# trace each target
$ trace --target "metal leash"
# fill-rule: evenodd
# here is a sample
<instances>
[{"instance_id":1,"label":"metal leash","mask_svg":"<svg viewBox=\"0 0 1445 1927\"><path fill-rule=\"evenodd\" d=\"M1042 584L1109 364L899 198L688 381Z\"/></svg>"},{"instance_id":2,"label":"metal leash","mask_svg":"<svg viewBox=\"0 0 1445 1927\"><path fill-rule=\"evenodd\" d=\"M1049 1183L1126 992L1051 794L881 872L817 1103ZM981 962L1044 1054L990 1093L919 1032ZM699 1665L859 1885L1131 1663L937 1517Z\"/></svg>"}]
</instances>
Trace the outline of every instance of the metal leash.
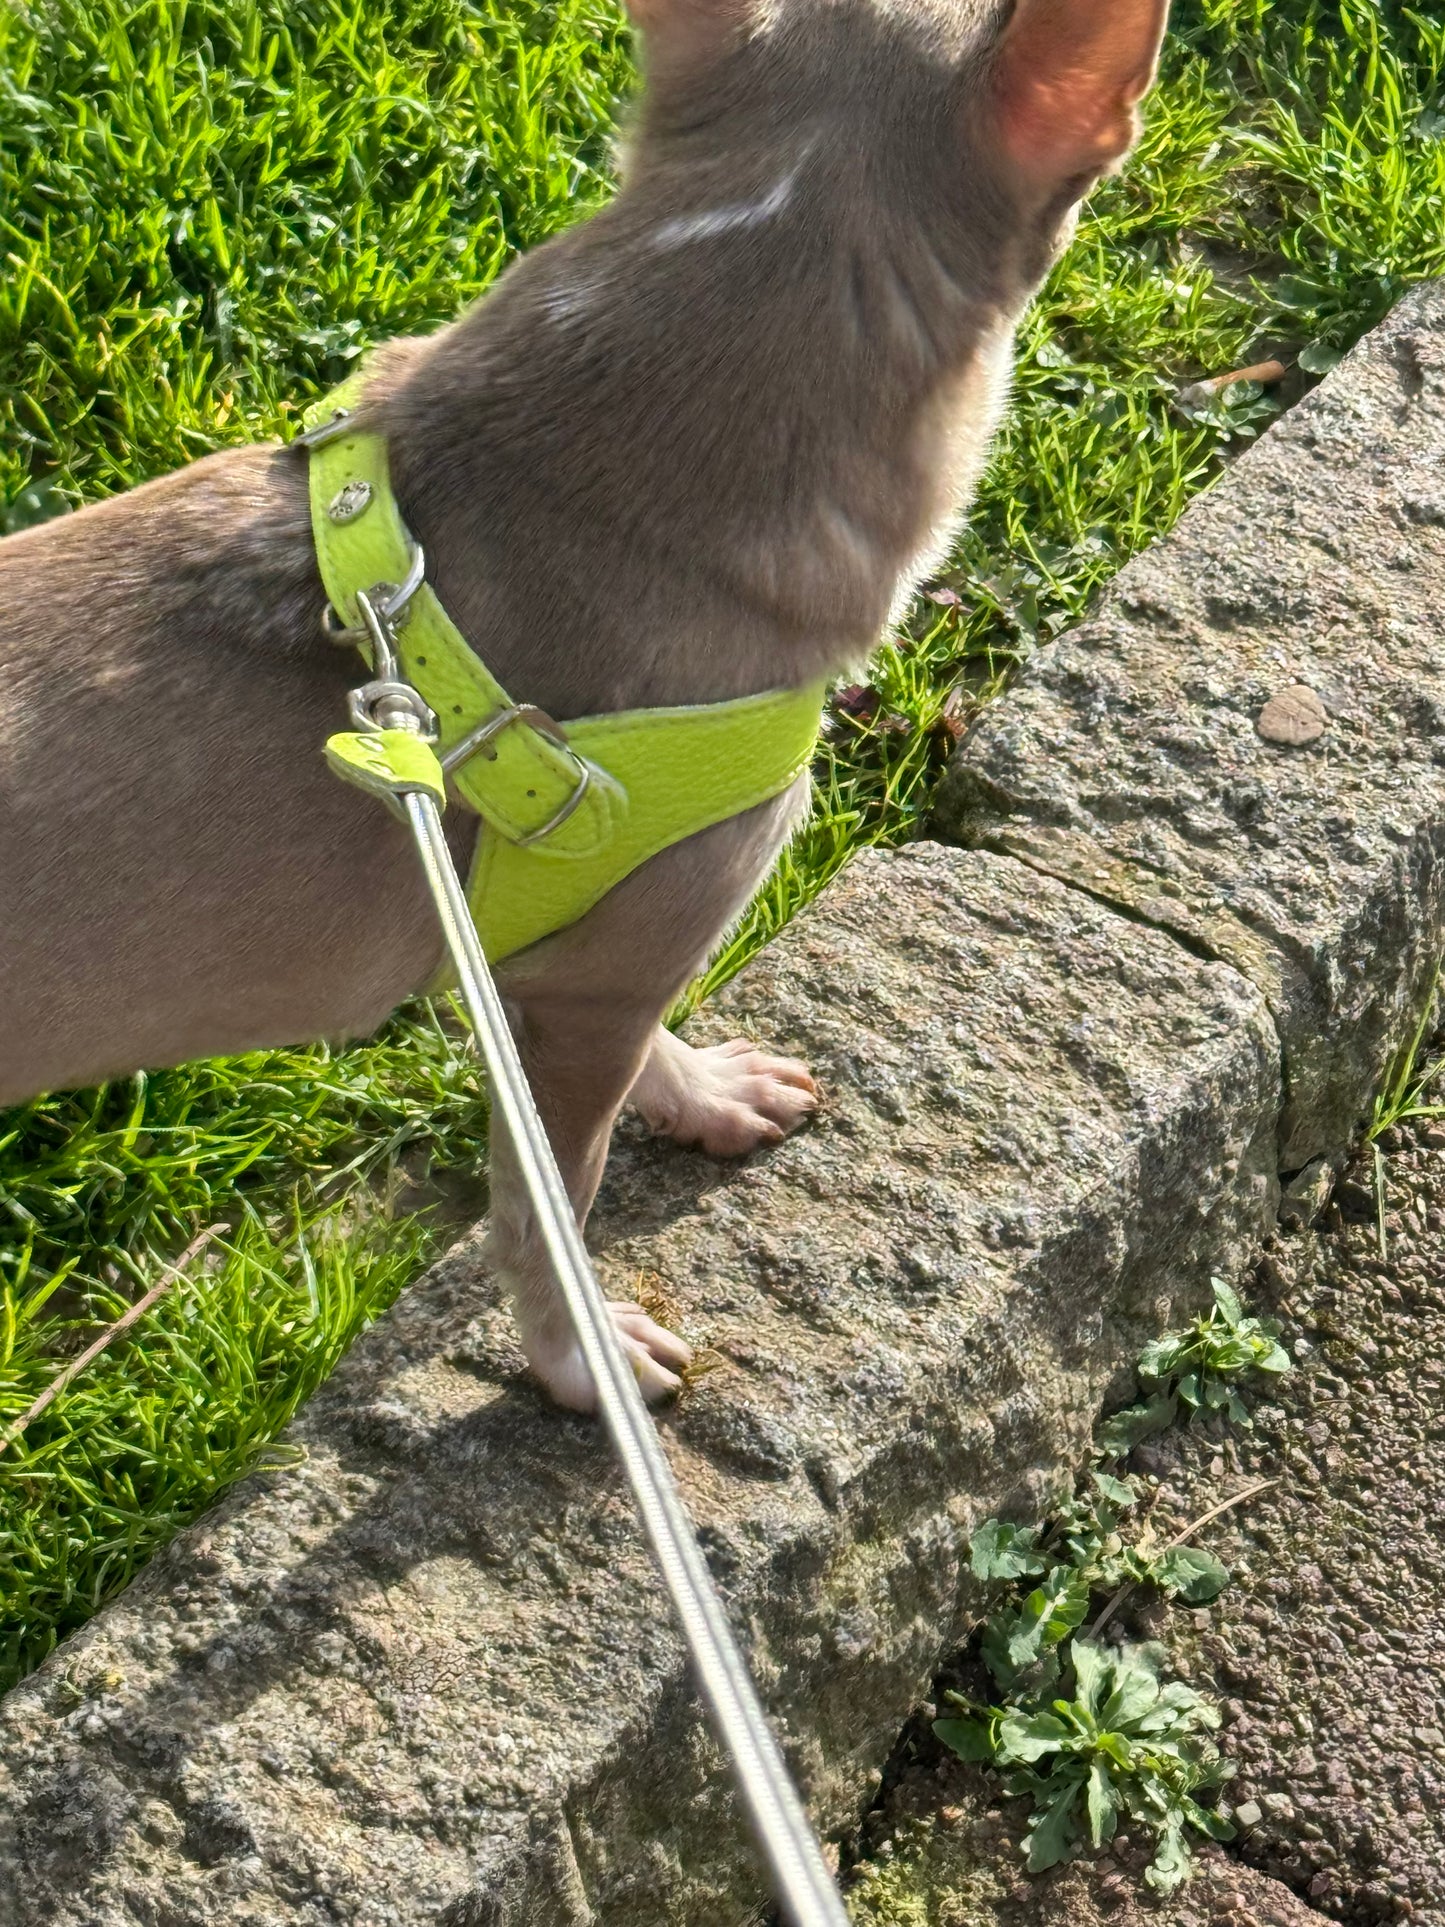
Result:
<instances>
[{"instance_id":1,"label":"metal leash","mask_svg":"<svg viewBox=\"0 0 1445 1927\"><path fill-rule=\"evenodd\" d=\"M849 1927L845 1910L724 1612L585 1246L447 845L439 806L432 793L391 790L412 831L496 1104L505 1123L586 1363L597 1388L601 1417L617 1452L691 1657L698 1686L735 1771L736 1781L769 1869L776 1898L791 1927ZM350 715L358 732L401 730L435 743L436 718L398 670L394 625L406 594L383 585L357 598L369 636L376 679L351 694ZM410 578L420 580L419 558Z\"/></svg>"}]
</instances>

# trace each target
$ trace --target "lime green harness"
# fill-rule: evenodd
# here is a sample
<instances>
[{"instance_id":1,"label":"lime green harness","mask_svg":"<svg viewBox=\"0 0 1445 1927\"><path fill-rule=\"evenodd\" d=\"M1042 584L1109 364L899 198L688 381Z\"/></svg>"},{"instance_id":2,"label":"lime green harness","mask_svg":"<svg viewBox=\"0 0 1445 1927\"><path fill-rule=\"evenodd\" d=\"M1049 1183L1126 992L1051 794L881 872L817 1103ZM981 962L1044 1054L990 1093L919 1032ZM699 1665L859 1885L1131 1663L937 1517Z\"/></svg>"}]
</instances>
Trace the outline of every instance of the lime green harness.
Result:
<instances>
[{"instance_id":1,"label":"lime green harness","mask_svg":"<svg viewBox=\"0 0 1445 1927\"><path fill-rule=\"evenodd\" d=\"M423 578L413 588L391 624L401 673L438 718L437 753L453 789L482 819L467 891L470 910L488 959L494 962L573 923L641 864L671 845L783 793L808 765L815 747L823 696L822 683L704 705L623 712L569 721L564 730L543 712L513 703L453 623ZM307 414L311 513L321 576L337 622L370 656L358 591L382 604L422 566L392 495L384 437L347 427L359 378ZM365 782L366 747L358 754L332 753L339 771Z\"/></svg>"}]
</instances>

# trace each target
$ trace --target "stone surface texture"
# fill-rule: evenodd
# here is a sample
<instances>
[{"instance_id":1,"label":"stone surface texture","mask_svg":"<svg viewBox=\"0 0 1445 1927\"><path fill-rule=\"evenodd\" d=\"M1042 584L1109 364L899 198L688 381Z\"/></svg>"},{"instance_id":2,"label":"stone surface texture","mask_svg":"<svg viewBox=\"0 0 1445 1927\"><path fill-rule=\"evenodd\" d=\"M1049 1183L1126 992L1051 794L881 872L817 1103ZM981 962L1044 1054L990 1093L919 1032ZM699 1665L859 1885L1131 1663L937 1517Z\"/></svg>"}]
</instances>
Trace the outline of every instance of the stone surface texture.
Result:
<instances>
[{"instance_id":1,"label":"stone surface texture","mask_svg":"<svg viewBox=\"0 0 1445 1927\"><path fill-rule=\"evenodd\" d=\"M1187 1431L1154 1447L1150 1469L1163 1480L1171 1518L1198 1516L1218 1493L1271 1477L1278 1483L1212 1528L1210 1542L1237 1578L1211 1610L1184 1617L1176 1648L1190 1677L1224 1703L1226 1747L1241 1769L1228 1797L1248 1825L1236 1850L1243 1859L1293 1887L1327 1918L1361 1927L1408 1921L1419 1927L1445 1927L1445 1451L1445 1130L1418 1122L1389 1133L1383 1172L1385 1249L1381 1252L1372 1159L1345 1174L1319 1228L1282 1236L1267 1254L1253 1297L1276 1305L1296 1369L1257 1411L1254 1433L1221 1440Z\"/></svg>"},{"instance_id":2,"label":"stone surface texture","mask_svg":"<svg viewBox=\"0 0 1445 1927\"><path fill-rule=\"evenodd\" d=\"M943 835L1020 858L1236 967L1265 993L1280 1027L1287 1081L1279 1160L1287 1173L1344 1144L1360 1121L1383 1065L1408 1034L1440 950L1445 894L1445 282L1421 287L1187 511L1169 538L1129 563L1108 591L1098 614L1040 653L962 744L941 792L936 819ZM1266 740L1258 727L1268 705L1294 684L1316 692L1329 720L1318 740L1296 746Z\"/></svg>"},{"instance_id":3,"label":"stone surface texture","mask_svg":"<svg viewBox=\"0 0 1445 1927\"><path fill-rule=\"evenodd\" d=\"M854 1826L898 1731L972 1607L961 1551L981 1516L1036 1507L1075 1459L1122 1359L1254 1249L1274 1210L1278 1043L1262 996L1244 977L1009 857L925 845L860 859L697 1023L709 1039L743 1030L811 1060L826 1097L817 1121L790 1142L737 1168L624 1134L591 1234L609 1284L674 1298L683 1328L716 1362L663 1423L667 1446L816 1818L835 1838ZM306 1461L248 1479L0 1707L0 1922L5 1927L276 1927L426 1922L455 1927L738 1927L765 1897L617 1475L597 1430L542 1405L471 1244L464 1243L362 1339L288 1434Z\"/></svg>"}]
</instances>

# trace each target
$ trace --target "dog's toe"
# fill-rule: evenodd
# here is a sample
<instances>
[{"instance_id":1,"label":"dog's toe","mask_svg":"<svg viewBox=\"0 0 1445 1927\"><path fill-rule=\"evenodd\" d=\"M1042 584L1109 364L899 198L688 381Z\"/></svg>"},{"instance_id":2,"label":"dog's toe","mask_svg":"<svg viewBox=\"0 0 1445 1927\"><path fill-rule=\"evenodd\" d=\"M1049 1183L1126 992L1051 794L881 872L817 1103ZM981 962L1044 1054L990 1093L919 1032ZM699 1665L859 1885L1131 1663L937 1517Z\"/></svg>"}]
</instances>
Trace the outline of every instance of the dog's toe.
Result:
<instances>
[{"instance_id":1,"label":"dog's toe","mask_svg":"<svg viewBox=\"0 0 1445 1927\"><path fill-rule=\"evenodd\" d=\"M656 1323L637 1304L613 1302L611 1308L618 1334L644 1397L649 1404L661 1403L681 1390L681 1374L693 1356L685 1341ZM524 1347L534 1372L554 1402L570 1410L590 1414L597 1410L596 1387L579 1345L569 1332L557 1338L523 1335Z\"/></svg>"},{"instance_id":2,"label":"dog's toe","mask_svg":"<svg viewBox=\"0 0 1445 1927\"><path fill-rule=\"evenodd\" d=\"M786 1137L818 1106L817 1086L806 1066L799 1061L767 1054L746 1039L734 1039L718 1046L690 1049L673 1039L650 1081L639 1087L636 1101L656 1130L685 1145L696 1145L712 1156L736 1157Z\"/></svg>"}]
</instances>

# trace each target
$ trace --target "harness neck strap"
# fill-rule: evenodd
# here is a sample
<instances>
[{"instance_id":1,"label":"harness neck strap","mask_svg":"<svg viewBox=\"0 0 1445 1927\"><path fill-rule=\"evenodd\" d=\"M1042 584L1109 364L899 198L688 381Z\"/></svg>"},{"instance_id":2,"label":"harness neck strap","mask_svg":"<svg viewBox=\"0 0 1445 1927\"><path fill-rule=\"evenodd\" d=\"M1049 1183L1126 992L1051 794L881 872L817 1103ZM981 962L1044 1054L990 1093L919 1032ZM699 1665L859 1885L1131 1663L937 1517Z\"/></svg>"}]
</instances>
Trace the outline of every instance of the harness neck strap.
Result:
<instances>
[{"instance_id":1,"label":"harness neck strap","mask_svg":"<svg viewBox=\"0 0 1445 1927\"><path fill-rule=\"evenodd\" d=\"M452 622L422 573L422 554L402 519L391 488L385 437L351 425L364 377L355 376L306 415L310 498L319 567L341 639L353 640L383 673L357 593L363 591L394 642L401 672L436 714L441 763L457 792L508 842L556 857L587 857L607 845L627 807L626 793L605 772L572 749L559 725L538 709L514 704Z\"/></svg>"}]
</instances>

